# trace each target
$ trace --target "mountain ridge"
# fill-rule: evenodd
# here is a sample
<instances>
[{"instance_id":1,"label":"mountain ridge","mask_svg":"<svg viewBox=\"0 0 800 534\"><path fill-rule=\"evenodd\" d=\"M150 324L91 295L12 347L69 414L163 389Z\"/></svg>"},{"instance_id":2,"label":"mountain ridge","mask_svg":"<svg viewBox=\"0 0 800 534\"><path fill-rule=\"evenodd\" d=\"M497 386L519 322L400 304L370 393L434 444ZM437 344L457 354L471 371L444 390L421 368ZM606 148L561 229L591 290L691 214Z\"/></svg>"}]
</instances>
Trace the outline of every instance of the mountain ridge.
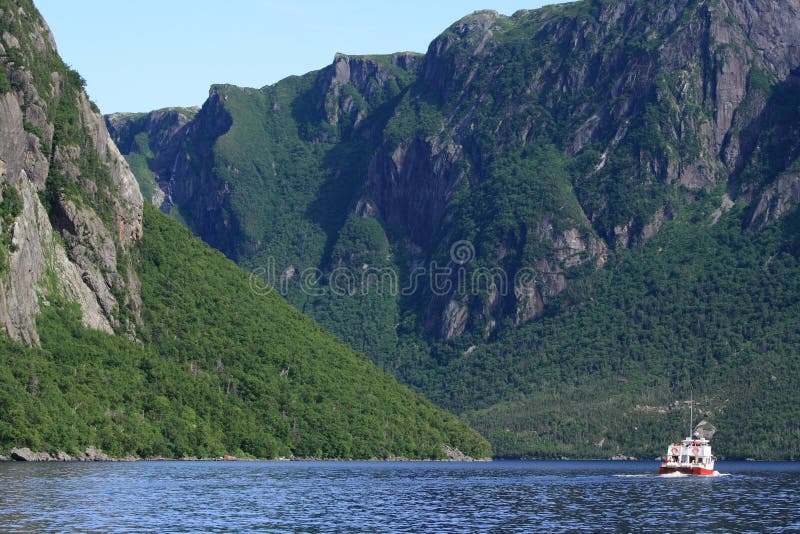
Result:
<instances>
[{"instance_id":1,"label":"mountain ridge","mask_svg":"<svg viewBox=\"0 0 800 534\"><path fill-rule=\"evenodd\" d=\"M245 267L264 276L293 303L388 370L442 404L466 415L487 408L481 398L507 403L518 394L532 398L550 359L562 362L556 375L571 376L570 359L554 354L539 356L534 348L542 339L541 325L553 320L576 337L576 310L593 306L592 294L611 269L635 272L635 279L611 288L620 300L649 302L649 283L682 270L662 263L650 244L664 232L687 243L707 241L717 225L725 231L712 239L721 257L728 257L730 242L747 249L749 269L794 252L790 229L799 200L796 131L798 122L797 77L800 60L799 2L675 0L663 5L634 0L594 0L518 12L509 17L485 11L463 17L434 39L416 68L395 74L397 90L367 98L369 83L342 75L341 84L328 83L347 56L337 56L328 67L257 90L226 86L214 93L194 124L201 134L186 152L196 163L203 154L202 172L176 172L169 179L203 194L189 202L188 227ZM646 360L668 362L682 324L666 305L648 310L671 328L646 347ZM662 393L680 398L690 385L631 362L641 389L649 376ZM726 264L705 261L699 252L686 260L689 272L704 263L711 273L703 285L727 279L724 290L758 297L729 279ZM518 412L513 435L538 444L523 450L555 455L547 429L533 437L520 427L525 415ZM398 281L422 281L411 294L385 292L376 281L388 270ZM639 325L634 307L621 317L611 300L591 313L599 323L605 314ZM598 436L593 442L650 448L625 442L616 423L603 419L615 436ZM597 332L597 338L634 362L645 357ZM374 84L389 82L385 66L365 55ZM695 357L712 366L705 340L690 337ZM794 339L791 325L766 313L781 338ZM790 259L776 284L792 295ZM675 295L687 311L705 308L680 290ZM471 404L459 401L463 383L476 382ZM509 358L526 371L513 374L496 366ZM581 381L577 390L591 399L596 392L590 382ZM642 254L655 266L651 272L630 259ZM450 364L464 360L471 372L456 371ZM714 387L732 388L734 373ZM747 339L745 352L767 340ZM743 310L731 320L757 320ZM793 343L780 349L790 363ZM728 327L713 322L721 340ZM548 346L555 351L567 341L555 339ZM765 245L763 235L781 235ZM755 358L739 362L748 370ZM610 336L620 325L606 325ZM602 454L590 447L580 454ZM437 269L446 270L437 286ZM724 399L712 411L725 409Z\"/></svg>"}]
</instances>

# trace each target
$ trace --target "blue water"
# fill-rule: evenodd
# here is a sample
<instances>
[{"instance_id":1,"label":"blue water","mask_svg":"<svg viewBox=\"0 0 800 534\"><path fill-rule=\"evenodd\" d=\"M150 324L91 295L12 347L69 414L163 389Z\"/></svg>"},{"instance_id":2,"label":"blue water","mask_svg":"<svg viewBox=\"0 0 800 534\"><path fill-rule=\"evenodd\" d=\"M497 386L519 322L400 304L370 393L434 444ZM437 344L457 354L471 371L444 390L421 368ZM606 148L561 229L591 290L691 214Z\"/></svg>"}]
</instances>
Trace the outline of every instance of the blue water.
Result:
<instances>
[{"instance_id":1,"label":"blue water","mask_svg":"<svg viewBox=\"0 0 800 534\"><path fill-rule=\"evenodd\" d=\"M543 531L553 532L598 531L645 532L731 531L776 532L800 529L800 463L718 462L719 477L656 477L657 462L558 462L429 463L333 462L142 462L120 463L0 463L0 532L128 532L132 531L179 532L343 531L348 532L520 532Z\"/></svg>"}]
</instances>

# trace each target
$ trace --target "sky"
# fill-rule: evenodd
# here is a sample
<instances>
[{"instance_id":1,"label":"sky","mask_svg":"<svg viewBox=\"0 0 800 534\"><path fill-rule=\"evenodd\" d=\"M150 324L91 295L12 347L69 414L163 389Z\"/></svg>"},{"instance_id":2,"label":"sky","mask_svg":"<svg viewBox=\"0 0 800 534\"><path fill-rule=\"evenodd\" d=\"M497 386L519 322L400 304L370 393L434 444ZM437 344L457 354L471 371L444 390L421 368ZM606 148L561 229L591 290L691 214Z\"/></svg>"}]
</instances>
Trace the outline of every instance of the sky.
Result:
<instances>
[{"instance_id":1,"label":"sky","mask_svg":"<svg viewBox=\"0 0 800 534\"><path fill-rule=\"evenodd\" d=\"M381 0L227 0L35 0L36 5L53 31L61 58L87 80L87 91L103 112L148 111L164 107L202 105L212 84L223 83L254 87L272 84L286 77L319 69L331 63L336 52L348 54L377 54L405 51L425 52L430 41L458 19L478 9L492 9L509 16L519 9L532 9L557 2L553 0L406 0L402 2L385 2Z\"/></svg>"}]
</instances>

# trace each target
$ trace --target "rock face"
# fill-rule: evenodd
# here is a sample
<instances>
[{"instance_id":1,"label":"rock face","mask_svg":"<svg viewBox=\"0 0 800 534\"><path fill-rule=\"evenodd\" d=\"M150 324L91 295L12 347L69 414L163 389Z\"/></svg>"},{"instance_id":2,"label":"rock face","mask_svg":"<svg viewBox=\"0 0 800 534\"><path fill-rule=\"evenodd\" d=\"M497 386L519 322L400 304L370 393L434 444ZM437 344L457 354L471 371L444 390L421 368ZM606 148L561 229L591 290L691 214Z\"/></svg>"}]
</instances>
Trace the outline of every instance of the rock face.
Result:
<instances>
[{"instance_id":1,"label":"rock face","mask_svg":"<svg viewBox=\"0 0 800 534\"><path fill-rule=\"evenodd\" d=\"M442 447L444 452L446 456L449 461L464 462L468 462L475 461L475 459L467 455L466 455L457 448L452 447L445 444Z\"/></svg>"},{"instance_id":2,"label":"rock face","mask_svg":"<svg viewBox=\"0 0 800 534\"><path fill-rule=\"evenodd\" d=\"M87 447L85 451L78 454L77 459L81 461L109 461L112 459L102 451L91 446Z\"/></svg>"},{"instance_id":3,"label":"rock face","mask_svg":"<svg viewBox=\"0 0 800 534\"><path fill-rule=\"evenodd\" d=\"M147 200L160 207L167 213L173 205L172 193L174 165L190 123L200 108L169 108L146 113L116 113L106 117L106 124L113 141L125 155L137 150L152 155L153 159L150 163L150 168L155 175L156 188L152 197Z\"/></svg>"},{"instance_id":4,"label":"rock face","mask_svg":"<svg viewBox=\"0 0 800 534\"><path fill-rule=\"evenodd\" d=\"M408 53L393 54L385 58L385 62L365 57L353 56L337 53L332 64L321 72L316 83L316 94L318 110L324 117L326 122L340 131L349 130L359 126L367 116L370 108L380 104L387 98L385 92L389 83L396 83L397 71L414 73L418 69L422 58L418 54ZM336 138L331 136L332 130L320 136L319 140L323 141Z\"/></svg>"},{"instance_id":5,"label":"rock face","mask_svg":"<svg viewBox=\"0 0 800 534\"><path fill-rule=\"evenodd\" d=\"M215 173L214 141L227 132L231 125L231 118L224 105L224 87L213 86L210 91L208 99L201 108L195 121L187 125L184 139L188 150L180 150L176 153L169 172L159 179L163 189L168 192L166 203L162 204L162 210L168 210L172 204L179 206L191 228L211 245L234 258L235 242L242 239L238 220L233 214L229 202L230 184Z\"/></svg>"},{"instance_id":6,"label":"rock face","mask_svg":"<svg viewBox=\"0 0 800 534\"><path fill-rule=\"evenodd\" d=\"M399 271L437 266L450 272L448 290L425 283L411 305L421 328L434 337L451 338L467 333L491 336L502 323L519 325L536 317L577 280L604 266L612 253L649 241L681 206L711 192L725 195L714 221L738 201L751 204L750 226L761 229L798 206L800 35L800 0L776 3L765 0L674 0L659 4L637 0L567 3L505 16L492 11L476 12L455 23L432 42L425 55L358 56L337 55L329 67L258 90L215 85L202 109L189 124L172 123L148 131L151 138L167 139L154 149L158 180L196 234L246 266L277 249L296 249L279 269L330 268L325 262L341 240L342 221L353 215L378 220L391 239ZM111 116L116 131L135 135L146 127ZM473 250L467 261L450 257L451 247L466 240ZM462 281L485 280L489 272L496 282L463 289Z\"/></svg>"},{"instance_id":7,"label":"rock face","mask_svg":"<svg viewBox=\"0 0 800 534\"><path fill-rule=\"evenodd\" d=\"M84 323L89 327L110 332L117 330L133 335L140 305L139 283L127 253L142 235L142 197L127 163L109 136L103 118L85 95L80 77L64 65L58 57L50 30L36 11L29 12L12 2L2 13L3 49L15 51L0 56L0 69L9 83L0 92L0 183L3 197L20 197L21 209L0 230L4 239L3 269L0 273L0 321L10 337L31 344L39 343L34 319L48 299L65 298L80 304Z\"/></svg>"}]
</instances>

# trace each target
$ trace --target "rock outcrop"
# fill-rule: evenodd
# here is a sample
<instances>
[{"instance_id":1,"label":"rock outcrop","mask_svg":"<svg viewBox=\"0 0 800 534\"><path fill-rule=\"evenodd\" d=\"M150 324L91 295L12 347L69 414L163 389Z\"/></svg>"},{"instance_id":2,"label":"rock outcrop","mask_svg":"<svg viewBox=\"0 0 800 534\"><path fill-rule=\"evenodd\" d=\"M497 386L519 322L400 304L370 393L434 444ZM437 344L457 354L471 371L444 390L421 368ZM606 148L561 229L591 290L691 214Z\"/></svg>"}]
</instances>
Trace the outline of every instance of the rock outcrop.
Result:
<instances>
[{"instance_id":1,"label":"rock outcrop","mask_svg":"<svg viewBox=\"0 0 800 534\"><path fill-rule=\"evenodd\" d=\"M350 56L345 54L337 53L332 64L320 72L316 84L316 92L311 98L317 100L317 110L334 130L323 130L318 141L328 141L340 138L341 134L358 127L371 110L399 93L402 82L401 78L415 74L422 61L422 55L411 53L400 53L382 57L380 60L375 57Z\"/></svg>"},{"instance_id":2,"label":"rock outcrop","mask_svg":"<svg viewBox=\"0 0 800 534\"><path fill-rule=\"evenodd\" d=\"M46 453L34 453L28 448L15 448L10 451L10 458L15 461L23 461L27 462L36 461L47 461L51 460L50 454Z\"/></svg>"},{"instance_id":3,"label":"rock outcrop","mask_svg":"<svg viewBox=\"0 0 800 534\"><path fill-rule=\"evenodd\" d=\"M500 310L513 306L515 324L536 317L568 284L564 270L589 262L602 267L610 249L632 247L651 238L671 216L672 189L686 193L728 184L729 194L749 199L756 187L739 179L759 144L750 137L758 127L778 121L770 113L771 100L757 87L760 77L787 84L800 64L798 26L785 21L795 20L800 2L773 3L756 1L696 3L682 0L672 2L664 9L639 1L606 2L573 17L570 7L556 6L506 17L493 12L478 12L454 24L431 44L420 69L418 84L443 104L441 129L381 146L370 161L362 204L371 206L372 212L390 225L404 227L415 244L430 254L431 243L451 235L438 229L449 224L446 214L457 189L494 179L490 163L497 153L562 138L567 153L578 158L593 146L601 155L586 177L575 177L577 199L596 234L582 230L578 219L559 232L528 232L530 239L553 251L512 269L533 269L534 275L514 287L514 294L507 299L483 298L475 306L459 295L428 300L428 325L440 324L439 335L450 338L469 329L490 332ZM800 203L796 174L789 173L762 188L751 219L770 223ZM534 39L522 48L511 39L529 27ZM538 221L547 228L549 218L564 227L563 213L553 211ZM502 249L497 249L494 257L481 259L505 267ZM771 142L772 147L796 132L783 130ZM514 69L525 69L524 77L507 74Z\"/></svg>"},{"instance_id":4,"label":"rock outcrop","mask_svg":"<svg viewBox=\"0 0 800 534\"><path fill-rule=\"evenodd\" d=\"M717 430L715 426L706 420L702 420L696 425L694 429L693 434L705 439L711 440L715 434Z\"/></svg>"},{"instance_id":5,"label":"rock outcrop","mask_svg":"<svg viewBox=\"0 0 800 534\"><path fill-rule=\"evenodd\" d=\"M93 461L112 461L116 459L110 457L101 450L89 445L84 451L79 453L74 457L67 453L59 450L52 454L46 451L38 452L34 452L29 448L25 447L21 448L13 448L10 452L8 459L15 461L34 462ZM132 457L126 457L126 460L132 460Z\"/></svg>"},{"instance_id":6,"label":"rock outcrop","mask_svg":"<svg viewBox=\"0 0 800 534\"><path fill-rule=\"evenodd\" d=\"M108 461L113 460L109 456L102 451L92 446L88 446L83 453L82 452L77 455L77 459L81 461Z\"/></svg>"},{"instance_id":7,"label":"rock outcrop","mask_svg":"<svg viewBox=\"0 0 800 534\"><path fill-rule=\"evenodd\" d=\"M129 250L142 236L142 197L127 163L110 138L102 116L86 97L79 76L64 65L58 57L49 28L35 11L29 13L21 7L8 7L2 13L4 46L16 52L0 56L0 67L10 86L0 91L0 185L22 200L21 210L1 232L10 237L3 255L5 264L0 272L0 321L10 337L31 344L39 343L34 319L51 298L64 298L79 303L85 326L110 332L117 330L133 335L140 305L139 283L130 261Z\"/></svg>"},{"instance_id":8,"label":"rock outcrop","mask_svg":"<svg viewBox=\"0 0 800 534\"><path fill-rule=\"evenodd\" d=\"M475 461L475 459L465 454L457 448L444 444L442 447L443 451L446 456L447 460L451 461L460 462L470 462Z\"/></svg>"}]
</instances>

